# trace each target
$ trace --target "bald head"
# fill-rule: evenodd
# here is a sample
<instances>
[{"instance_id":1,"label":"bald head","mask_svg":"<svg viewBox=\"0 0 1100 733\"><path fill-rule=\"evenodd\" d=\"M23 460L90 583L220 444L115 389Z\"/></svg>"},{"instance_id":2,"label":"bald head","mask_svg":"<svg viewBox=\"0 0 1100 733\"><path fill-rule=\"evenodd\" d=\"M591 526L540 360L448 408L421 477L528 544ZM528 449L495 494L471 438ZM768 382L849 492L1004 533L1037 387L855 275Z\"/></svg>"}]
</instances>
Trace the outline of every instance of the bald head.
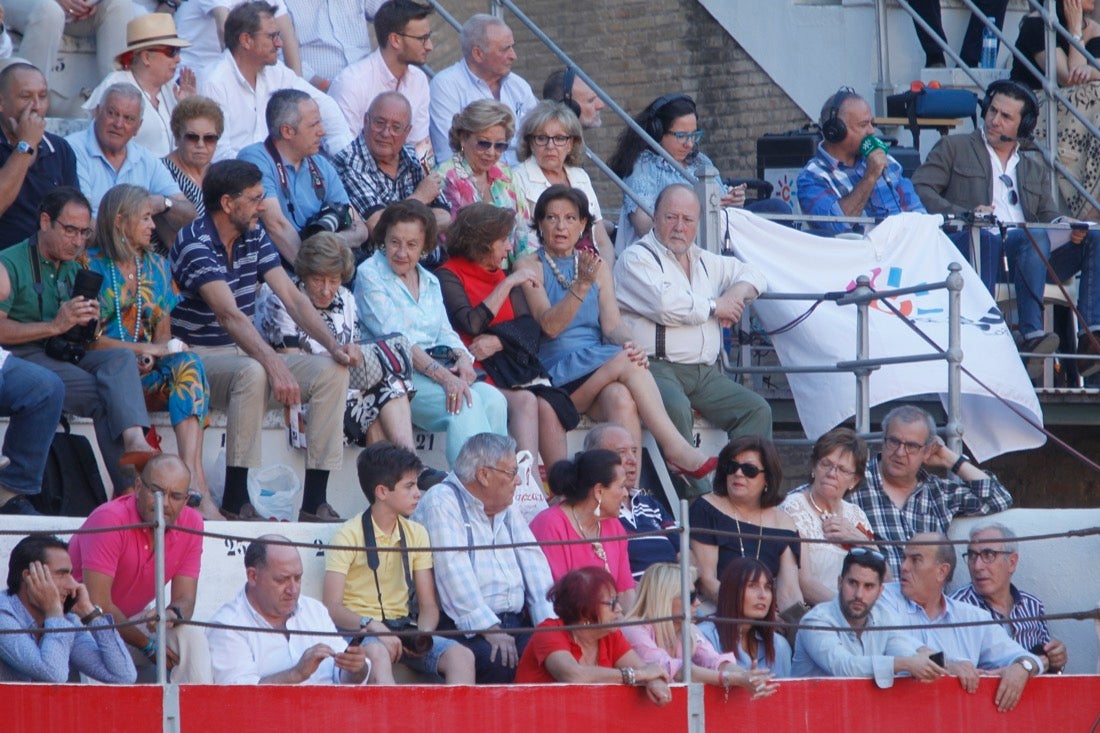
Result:
<instances>
[{"instance_id":1,"label":"bald head","mask_svg":"<svg viewBox=\"0 0 1100 733\"><path fill-rule=\"evenodd\" d=\"M656 200L654 211L654 233L658 242L677 255L684 254L694 243L701 213L701 207L697 196L691 188L683 184L672 184L661 191Z\"/></svg>"}]
</instances>

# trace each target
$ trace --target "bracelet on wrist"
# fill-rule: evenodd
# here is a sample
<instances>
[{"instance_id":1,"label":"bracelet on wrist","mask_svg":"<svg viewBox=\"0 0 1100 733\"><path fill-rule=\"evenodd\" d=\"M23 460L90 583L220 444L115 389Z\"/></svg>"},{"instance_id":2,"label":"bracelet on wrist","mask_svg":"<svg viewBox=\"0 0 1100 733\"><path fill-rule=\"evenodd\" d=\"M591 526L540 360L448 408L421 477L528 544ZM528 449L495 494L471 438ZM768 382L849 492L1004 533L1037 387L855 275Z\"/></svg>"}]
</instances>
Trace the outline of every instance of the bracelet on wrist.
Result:
<instances>
[{"instance_id":1,"label":"bracelet on wrist","mask_svg":"<svg viewBox=\"0 0 1100 733\"><path fill-rule=\"evenodd\" d=\"M155 658L157 650L157 643L155 637L149 637L148 642L141 650L142 654L147 658L151 660Z\"/></svg>"},{"instance_id":2,"label":"bracelet on wrist","mask_svg":"<svg viewBox=\"0 0 1100 733\"><path fill-rule=\"evenodd\" d=\"M629 686L636 686L637 681L636 678L636 672L634 668L630 667L623 667L621 670L623 684Z\"/></svg>"},{"instance_id":3,"label":"bracelet on wrist","mask_svg":"<svg viewBox=\"0 0 1100 733\"><path fill-rule=\"evenodd\" d=\"M98 618L104 615L103 609L99 605L94 605L92 611L81 617L80 621L83 625L87 625L97 618Z\"/></svg>"},{"instance_id":4,"label":"bracelet on wrist","mask_svg":"<svg viewBox=\"0 0 1100 733\"><path fill-rule=\"evenodd\" d=\"M950 470L953 473L957 474L959 469L961 468L963 464L968 462L969 459L964 455L959 455L958 459L955 461Z\"/></svg>"}]
</instances>

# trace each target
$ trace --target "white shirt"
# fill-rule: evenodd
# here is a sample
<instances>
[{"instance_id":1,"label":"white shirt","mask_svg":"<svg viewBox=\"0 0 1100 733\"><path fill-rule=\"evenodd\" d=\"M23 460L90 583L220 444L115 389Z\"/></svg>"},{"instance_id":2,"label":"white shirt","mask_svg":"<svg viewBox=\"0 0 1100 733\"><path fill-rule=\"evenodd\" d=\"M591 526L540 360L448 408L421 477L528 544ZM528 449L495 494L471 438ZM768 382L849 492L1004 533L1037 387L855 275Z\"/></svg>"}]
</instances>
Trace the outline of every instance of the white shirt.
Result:
<instances>
[{"instance_id":1,"label":"white shirt","mask_svg":"<svg viewBox=\"0 0 1100 733\"><path fill-rule=\"evenodd\" d=\"M171 133L170 122L172 113L177 104L171 81L159 89L156 96L159 107L154 107L150 95L138 84L131 70L119 70L107 75L92 92L88 100L82 105L82 109L92 115L107 88L115 84L122 83L133 85L141 92L143 99L142 124L132 140L144 147L159 158L166 156L174 147L174 139Z\"/></svg>"},{"instance_id":2,"label":"white shirt","mask_svg":"<svg viewBox=\"0 0 1100 733\"><path fill-rule=\"evenodd\" d=\"M193 45L181 49L180 65L191 69L200 81L218 61L224 47L219 38L214 13L217 8L223 8L228 12L247 0L188 0L180 3L179 9L173 14L179 37L190 42ZM286 15L287 11L282 2L278 0L266 0L276 7L275 17Z\"/></svg>"},{"instance_id":3,"label":"white shirt","mask_svg":"<svg viewBox=\"0 0 1100 733\"><path fill-rule=\"evenodd\" d=\"M298 76L281 62L263 67L257 75L256 88L252 88L242 75L231 53L227 49L202 81L200 93L212 99L221 106L225 119L225 130L218 144L214 157L215 161L235 158L238 152L248 145L263 141L268 134L265 116L267 103L271 95L277 90L291 88L305 92L317 102L326 133L324 146L329 155L334 155L354 140L339 108L332 99Z\"/></svg>"},{"instance_id":4,"label":"white shirt","mask_svg":"<svg viewBox=\"0 0 1100 733\"><path fill-rule=\"evenodd\" d=\"M314 0L285 0L292 16L301 52L304 78L308 80L316 76L331 80L352 63L361 60L371 52L371 28L367 21L371 21L384 0L329 0L319 3Z\"/></svg>"},{"instance_id":5,"label":"white shirt","mask_svg":"<svg viewBox=\"0 0 1100 733\"><path fill-rule=\"evenodd\" d=\"M651 356L655 356L657 323L666 326L666 359L674 363L710 365L716 363L722 343L721 327L717 319L710 316L710 303L736 282L747 282L763 293L768 283L760 270L735 258L713 254L694 245L689 249L691 281L673 254L656 240L656 233L652 231L622 252L614 267L615 290L624 321L632 331L635 342Z\"/></svg>"},{"instance_id":6,"label":"white shirt","mask_svg":"<svg viewBox=\"0 0 1100 733\"><path fill-rule=\"evenodd\" d=\"M418 67L410 65L400 80L387 67L380 51L375 51L365 58L352 64L336 75L329 90L329 94L341 109L353 136L357 136L362 132L364 117L372 101L381 93L387 91L398 91L409 101L412 111L411 129L407 142L415 147L429 136L429 118L430 90L427 75Z\"/></svg>"},{"instance_id":7,"label":"white shirt","mask_svg":"<svg viewBox=\"0 0 1100 733\"><path fill-rule=\"evenodd\" d=\"M537 201L540 195L551 186L533 154L528 159L513 168L513 179L519 183L528 203L528 209L533 212ZM601 208L588 173L581 167L564 166L564 171L570 186L584 192L587 198L593 223L603 220Z\"/></svg>"},{"instance_id":8,"label":"white shirt","mask_svg":"<svg viewBox=\"0 0 1100 733\"><path fill-rule=\"evenodd\" d=\"M430 82L431 97L430 112L430 135L437 164L444 162L454 156L449 144L449 133L454 115L476 100L495 98L487 83L473 74L463 58L455 64L437 73ZM515 117L515 134L518 135L523 118L538 103L530 86L523 78L514 73L510 73L501 80L499 100L506 105ZM515 137L504 157L505 162L514 167L518 165L516 150L517 139Z\"/></svg>"},{"instance_id":9,"label":"white shirt","mask_svg":"<svg viewBox=\"0 0 1100 733\"><path fill-rule=\"evenodd\" d=\"M215 684L258 684L261 678L287 670L296 665L306 650L318 643L326 644L334 650L343 650L347 645L341 637L298 634L285 635L280 633L242 631L210 627L207 631ZM234 599L223 605L210 620L214 623L270 629L274 627L254 609L243 587ZM325 606L315 599L301 595L296 610L287 622L286 628L291 631L312 631L337 632ZM322 661L315 672L303 683L312 685L341 684L341 670L336 667L333 658L329 657Z\"/></svg>"},{"instance_id":10,"label":"white shirt","mask_svg":"<svg viewBox=\"0 0 1100 733\"><path fill-rule=\"evenodd\" d=\"M985 146L990 158L992 174L992 204L996 218L1001 221L1010 222L1022 222L1027 220L1020 201L1019 192L1016 177L1016 169L1020 159L1018 144L1014 149L1006 164L1002 166L1000 158L996 151L991 147L982 135ZM1011 195L1009 190L1014 190L1016 194L1016 205L1010 202ZM1002 179L1005 175L1012 183L1011 189Z\"/></svg>"}]
</instances>

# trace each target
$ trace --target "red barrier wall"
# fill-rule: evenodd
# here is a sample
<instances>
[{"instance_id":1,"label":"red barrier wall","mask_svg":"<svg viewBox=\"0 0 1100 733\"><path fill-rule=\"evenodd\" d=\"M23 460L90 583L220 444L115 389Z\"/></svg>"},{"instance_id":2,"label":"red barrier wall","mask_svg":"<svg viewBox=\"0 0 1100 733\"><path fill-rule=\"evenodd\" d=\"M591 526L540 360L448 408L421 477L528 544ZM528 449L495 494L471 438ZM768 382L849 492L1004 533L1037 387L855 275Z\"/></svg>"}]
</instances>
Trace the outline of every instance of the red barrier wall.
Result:
<instances>
[{"instance_id":1,"label":"red barrier wall","mask_svg":"<svg viewBox=\"0 0 1100 733\"><path fill-rule=\"evenodd\" d=\"M271 733L275 731L318 731L373 730L397 733L516 731L527 733L683 732L687 727L687 691L674 687L674 701L661 709L648 702L642 691L615 686L554 686L500 687L421 687L363 688L183 686L180 695L182 733ZM727 703L719 689L705 689L706 731L752 730L761 733L849 733L853 730L899 733L1018 733L1028 731L1089 733L1100 721L1100 676L1063 676L1032 679L1017 710L1001 715L992 704L998 680L986 677L975 695L967 695L952 678L929 684L900 679L890 690L878 690L869 680L784 680L776 696L751 702L743 691L734 689ZM0 730L23 733L159 733L162 692L155 686L118 687L41 685L0 685Z\"/></svg>"}]
</instances>

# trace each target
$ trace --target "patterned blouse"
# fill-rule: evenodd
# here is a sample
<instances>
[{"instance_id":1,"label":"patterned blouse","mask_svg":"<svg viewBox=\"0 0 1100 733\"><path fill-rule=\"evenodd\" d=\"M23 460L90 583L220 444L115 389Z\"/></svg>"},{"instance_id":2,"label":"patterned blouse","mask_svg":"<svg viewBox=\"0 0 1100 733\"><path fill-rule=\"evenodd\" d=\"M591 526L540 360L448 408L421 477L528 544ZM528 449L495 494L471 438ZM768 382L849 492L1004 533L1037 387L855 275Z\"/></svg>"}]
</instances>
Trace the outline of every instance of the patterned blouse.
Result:
<instances>
[{"instance_id":1,"label":"patterned blouse","mask_svg":"<svg viewBox=\"0 0 1100 733\"><path fill-rule=\"evenodd\" d=\"M171 311L179 301L178 291L172 278L168 262L163 256L150 252L144 253L140 268L140 293L130 293L124 286L125 279L114 262L101 252L89 259L89 269L102 274L104 279L100 292L100 321L104 336L128 342L151 342L161 321L169 317ZM141 317L139 330L137 303L139 297L141 302Z\"/></svg>"},{"instance_id":2,"label":"patterned blouse","mask_svg":"<svg viewBox=\"0 0 1100 733\"><path fill-rule=\"evenodd\" d=\"M516 220L512 236L513 251L508 260L513 261L524 254L539 248L538 244L531 230L531 214L520 184L515 180L511 168L501 161L489 169L487 174L490 184L490 200L485 202L503 208L510 209L516 212ZM450 204L452 216L470 204L482 201L473 173L464 157L456 155L436 168L443 178L443 194Z\"/></svg>"},{"instance_id":3,"label":"patterned blouse","mask_svg":"<svg viewBox=\"0 0 1100 733\"><path fill-rule=\"evenodd\" d=\"M290 316L281 300L274 293L265 283L261 288L257 299L254 323L266 342L277 348L298 348L305 353L319 355L328 355L327 349L307 334ZM323 322L341 346L359 341L359 329L356 317L356 307L353 295L346 287L341 286L329 306L323 309L315 308ZM299 291L305 292L304 282L297 280Z\"/></svg>"}]
</instances>

